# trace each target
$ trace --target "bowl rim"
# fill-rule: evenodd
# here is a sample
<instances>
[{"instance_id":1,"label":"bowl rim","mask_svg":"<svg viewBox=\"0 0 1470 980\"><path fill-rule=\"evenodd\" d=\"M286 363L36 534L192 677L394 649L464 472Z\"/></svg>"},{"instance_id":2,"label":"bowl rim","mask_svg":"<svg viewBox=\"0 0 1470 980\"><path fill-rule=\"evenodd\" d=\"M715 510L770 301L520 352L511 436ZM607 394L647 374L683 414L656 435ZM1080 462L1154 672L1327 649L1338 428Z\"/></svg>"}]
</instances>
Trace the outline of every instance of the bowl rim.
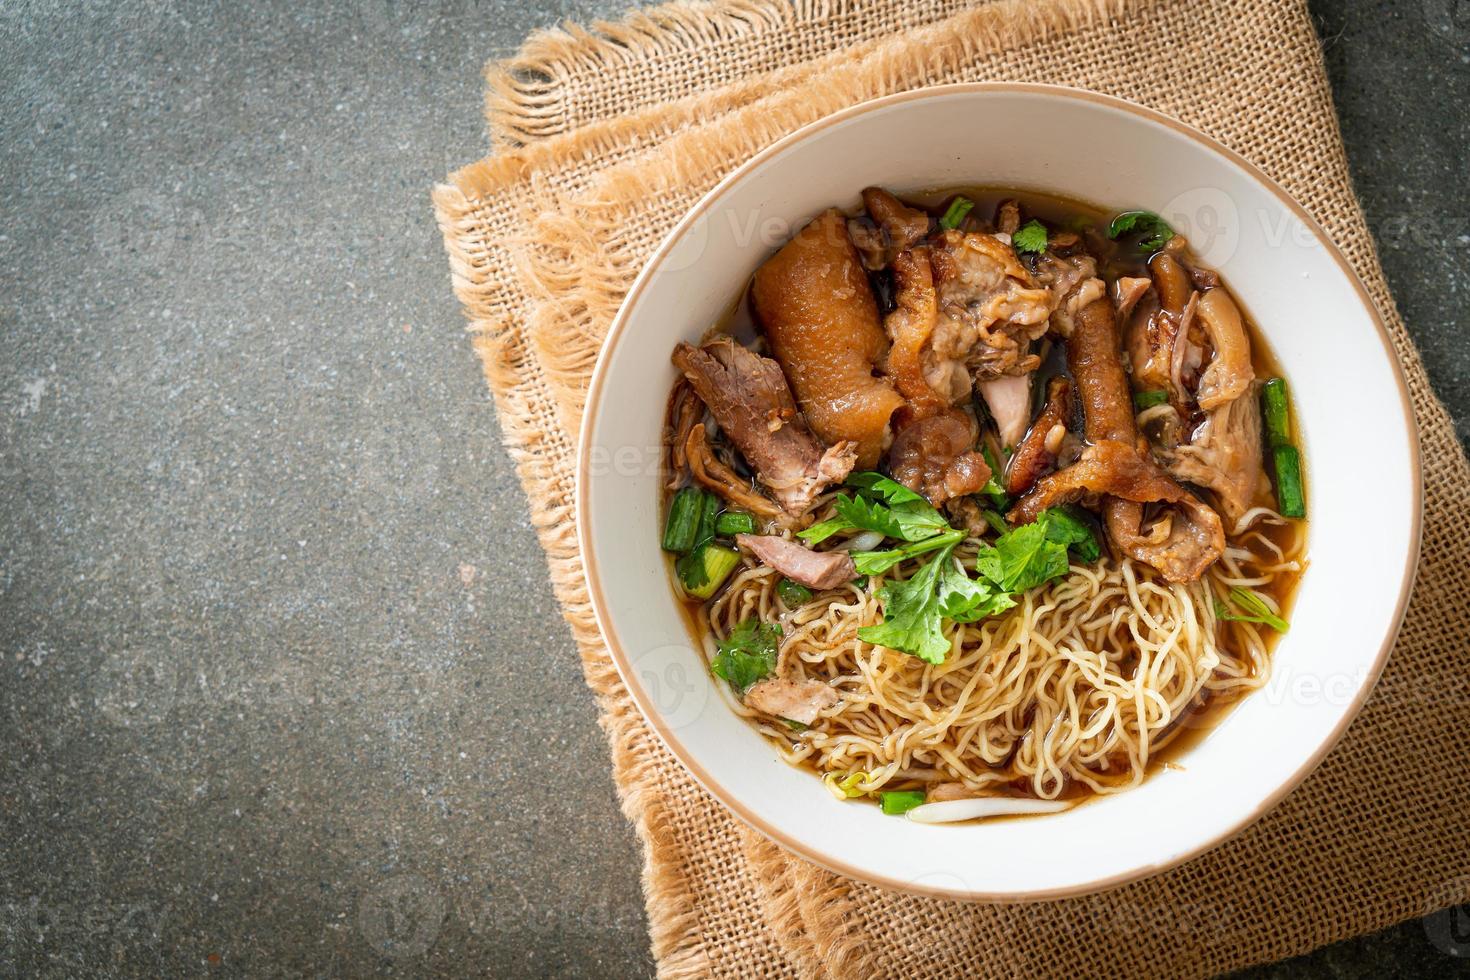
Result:
<instances>
[{"instance_id":1,"label":"bowl rim","mask_svg":"<svg viewBox=\"0 0 1470 980\"><path fill-rule=\"evenodd\" d=\"M1417 574L1422 541L1423 487L1420 435L1407 381L1381 313L1358 275L1319 222L1277 182L1248 159L1212 137L1162 112L1121 98L1075 87L1029 82L968 82L925 87L864 101L813 121L767 146L730 172L696 202L651 254L623 300L603 342L589 384L577 444L574 498L578 547L595 619L619 674L642 716L666 747L702 787L746 825L789 852L837 874L894 891L930 897L981 902L1033 902L1077 897L1115 888L1167 871L1199 856L1241 833L1271 810L1300 785L1340 741L1376 685L1400 631ZM1376 330L1398 388L1405 429L1410 438L1411 530L1393 620L1358 691L1320 747L1246 815L1232 825L1167 860L1068 886L1038 891L973 891L922 885L874 873L808 847L767 822L716 781L675 735L659 725L652 700L619 641L602 591L600 573L590 547L588 497L590 442L605 383L610 351L622 340L634 305L669 252L725 191L781 152L831 126L864 114L909 102L961 94L1022 93L1091 103L1126 112L1171 129L1221 156L1259 183L1314 234L1355 291Z\"/></svg>"}]
</instances>

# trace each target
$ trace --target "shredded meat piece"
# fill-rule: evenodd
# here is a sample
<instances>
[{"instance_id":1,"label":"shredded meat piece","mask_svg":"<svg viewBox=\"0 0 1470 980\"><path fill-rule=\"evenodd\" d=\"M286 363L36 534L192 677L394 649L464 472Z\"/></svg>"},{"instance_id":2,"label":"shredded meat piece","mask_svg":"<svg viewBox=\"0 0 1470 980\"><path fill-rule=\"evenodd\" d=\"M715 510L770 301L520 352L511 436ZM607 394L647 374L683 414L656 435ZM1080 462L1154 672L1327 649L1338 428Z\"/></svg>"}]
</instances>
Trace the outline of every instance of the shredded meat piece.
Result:
<instances>
[{"instance_id":1,"label":"shredded meat piece","mask_svg":"<svg viewBox=\"0 0 1470 980\"><path fill-rule=\"evenodd\" d=\"M817 436L829 444L851 440L857 447L856 467L867 470L875 466L888 440L890 416L905 402L888 380L874 376L874 366L885 353L886 341L872 293L841 213L832 208L816 218L755 272L751 299L772 353L783 369L804 416Z\"/></svg>"},{"instance_id":2,"label":"shredded meat piece","mask_svg":"<svg viewBox=\"0 0 1470 980\"><path fill-rule=\"evenodd\" d=\"M824 450L797 410L778 363L751 352L728 337L718 337L700 348L680 342L672 358L726 433L782 508L794 516L800 516L829 484L840 481L850 472L855 456L855 446L842 441Z\"/></svg>"},{"instance_id":3,"label":"shredded meat piece","mask_svg":"<svg viewBox=\"0 0 1470 980\"><path fill-rule=\"evenodd\" d=\"M688 466L686 447L691 430L704 413L704 405L686 379L681 378L674 386L667 415L665 442L670 451L669 466L671 476L670 489L676 489L682 482L684 473Z\"/></svg>"},{"instance_id":4,"label":"shredded meat piece","mask_svg":"<svg viewBox=\"0 0 1470 980\"><path fill-rule=\"evenodd\" d=\"M1258 401L1253 392L1243 395L1208 412L1204 421L1195 431L1189 443L1160 452L1164 466L1176 479L1196 484L1213 492L1227 525L1236 533L1244 529L1239 526L1240 520L1268 490L1263 467L1261 419Z\"/></svg>"},{"instance_id":5,"label":"shredded meat piece","mask_svg":"<svg viewBox=\"0 0 1470 980\"><path fill-rule=\"evenodd\" d=\"M974 450L978 433L973 418L962 410L950 410L944 414L926 417L903 426L895 438L888 456L888 469L896 480L926 497L936 508L951 499L978 492L989 480L991 472L982 455Z\"/></svg>"},{"instance_id":6,"label":"shredded meat piece","mask_svg":"<svg viewBox=\"0 0 1470 980\"><path fill-rule=\"evenodd\" d=\"M1075 464L1041 479L1008 515L1013 522L1031 521L1042 509L1092 492L1107 495L1103 507L1104 523L1114 544L1124 553L1153 566L1170 581L1193 581L1224 552L1224 534L1219 516L1144 457L1134 418L1127 380L1119 357L1116 322L1112 303L1103 296L1080 309L1067 344L1068 362L1083 409L1085 434L1092 444ZM1145 529L1142 504L1156 502L1170 505L1158 521Z\"/></svg>"},{"instance_id":7,"label":"shredded meat piece","mask_svg":"<svg viewBox=\"0 0 1470 980\"><path fill-rule=\"evenodd\" d=\"M925 801L929 803L978 798L985 794L967 786L961 782L955 781L953 782L942 782L929 789Z\"/></svg>"},{"instance_id":8,"label":"shredded meat piece","mask_svg":"<svg viewBox=\"0 0 1470 980\"><path fill-rule=\"evenodd\" d=\"M1031 410L1031 373L1021 375L1009 375L978 382L978 390L996 424L998 434L1004 446L1016 446L1025 433Z\"/></svg>"},{"instance_id":9,"label":"shredded meat piece","mask_svg":"<svg viewBox=\"0 0 1470 980\"><path fill-rule=\"evenodd\" d=\"M1156 568L1166 580L1174 582L1196 581L1223 552L1225 545L1224 533L1219 515L1205 503L1185 491L1183 496L1171 505L1171 510L1146 528L1143 504L1112 497L1104 503L1103 517L1110 537L1121 551Z\"/></svg>"},{"instance_id":10,"label":"shredded meat piece","mask_svg":"<svg viewBox=\"0 0 1470 980\"><path fill-rule=\"evenodd\" d=\"M1054 434L1054 429L1059 425L1065 433L1066 422L1071 413L1071 384L1065 377L1055 376L1048 382L1046 402L1024 438L1019 442L1006 470L1006 491L1013 496L1024 494L1044 475L1054 469L1062 439Z\"/></svg>"},{"instance_id":11,"label":"shredded meat piece","mask_svg":"<svg viewBox=\"0 0 1470 980\"><path fill-rule=\"evenodd\" d=\"M856 219L848 220L849 233L862 258L863 264L868 270L875 271L890 266L897 254L913 246L928 235L931 217L925 212L908 207L887 191L878 187L869 187L862 192L864 207L870 220L866 222Z\"/></svg>"},{"instance_id":12,"label":"shredded meat piece","mask_svg":"<svg viewBox=\"0 0 1470 980\"><path fill-rule=\"evenodd\" d=\"M1198 317L1214 351L1213 357L1199 377L1196 398L1201 408L1209 411L1237 398L1247 390L1254 379L1249 342L1240 311L1225 289L1217 287L1198 294Z\"/></svg>"},{"instance_id":13,"label":"shredded meat piece","mask_svg":"<svg viewBox=\"0 0 1470 980\"><path fill-rule=\"evenodd\" d=\"M846 552L836 551L818 552L783 537L742 534L736 537L737 544L748 551L764 564L780 572L788 578L815 589L828 589L849 581L857 574L852 558Z\"/></svg>"},{"instance_id":14,"label":"shredded meat piece","mask_svg":"<svg viewBox=\"0 0 1470 980\"><path fill-rule=\"evenodd\" d=\"M905 397L914 416L922 418L945 410L949 404L947 394L941 394L931 386L924 373L924 350L935 328L938 315L929 249L922 247L898 253L892 267L896 290L896 309L885 318L884 325L891 342L887 363L887 372L900 393Z\"/></svg>"},{"instance_id":15,"label":"shredded meat piece","mask_svg":"<svg viewBox=\"0 0 1470 980\"><path fill-rule=\"evenodd\" d=\"M1064 338L1070 335L1077 311L1100 296L1106 294L1106 288L1097 275L1097 263L1093 257L1084 253L1062 257L1048 250L1040 256L1036 263L1036 280L1050 293L1054 309L1050 319L1050 326L1055 333Z\"/></svg>"},{"instance_id":16,"label":"shredded meat piece","mask_svg":"<svg viewBox=\"0 0 1470 980\"><path fill-rule=\"evenodd\" d=\"M775 502L755 491L748 483L716 457L708 445L704 423L692 426L685 441L684 452L690 472L697 482L717 493L729 503L763 517L789 523L790 517Z\"/></svg>"},{"instance_id":17,"label":"shredded meat piece","mask_svg":"<svg viewBox=\"0 0 1470 980\"><path fill-rule=\"evenodd\" d=\"M970 392L970 373L978 380L1028 373L1040 363L1029 346L1044 333L1055 304L1052 297L1022 266L1010 245L993 235L948 230L935 243L932 260L939 312L926 365L926 374L935 390L946 393L952 405Z\"/></svg>"},{"instance_id":18,"label":"shredded meat piece","mask_svg":"<svg viewBox=\"0 0 1470 980\"><path fill-rule=\"evenodd\" d=\"M1020 213L1018 200L1008 199L1003 201L998 205L995 220L995 224L997 231L1008 236L1014 235L1020 226Z\"/></svg>"},{"instance_id":19,"label":"shredded meat piece","mask_svg":"<svg viewBox=\"0 0 1470 980\"><path fill-rule=\"evenodd\" d=\"M758 682L744 694L743 700L746 706L763 713L806 725L813 724L821 712L835 706L840 699L835 691L823 682L809 679L799 680L777 677Z\"/></svg>"},{"instance_id":20,"label":"shredded meat piece","mask_svg":"<svg viewBox=\"0 0 1470 980\"><path fill-rule=\"evenodd\" d=\"M1152 287L1152 281L1146 277L1120 277L1113 283L1113 297L1118 319L1125 322L1139 301Z\"/></svg>"}]
</instances>

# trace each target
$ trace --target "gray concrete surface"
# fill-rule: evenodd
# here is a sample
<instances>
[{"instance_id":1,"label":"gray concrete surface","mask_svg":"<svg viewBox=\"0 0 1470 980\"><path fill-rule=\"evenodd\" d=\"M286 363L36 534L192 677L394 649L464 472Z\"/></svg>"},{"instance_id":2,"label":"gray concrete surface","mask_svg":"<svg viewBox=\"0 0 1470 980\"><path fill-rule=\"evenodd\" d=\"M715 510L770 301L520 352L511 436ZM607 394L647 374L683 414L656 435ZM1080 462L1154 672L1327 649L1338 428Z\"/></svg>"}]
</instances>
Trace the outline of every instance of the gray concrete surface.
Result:
<instances>
[{"instance_id":1,"label":"gray concrete surface","mask_svg":"<svg viewBox=\"0 0 1470 980\"><path fill-rule=\"evenodd\" d=\"M0 2L0 797L0 975L13 976L638 976L650 973L635 842L616 805L601 735L460 321L426 195L432 181L483 153L479 66L539 25L615 12L623 0L344 5ZM1470 422L1470 381L1461 310L1470 260L1466 154L1470 24L1439 0L1369 5L1323 0L1318 11L1352 160L1398 299L1464 435ZM1257 974L1338 977L1449 975L1464 965L1430 942L1444 916L1331 948Z\"/></svg>"}]
</instances>

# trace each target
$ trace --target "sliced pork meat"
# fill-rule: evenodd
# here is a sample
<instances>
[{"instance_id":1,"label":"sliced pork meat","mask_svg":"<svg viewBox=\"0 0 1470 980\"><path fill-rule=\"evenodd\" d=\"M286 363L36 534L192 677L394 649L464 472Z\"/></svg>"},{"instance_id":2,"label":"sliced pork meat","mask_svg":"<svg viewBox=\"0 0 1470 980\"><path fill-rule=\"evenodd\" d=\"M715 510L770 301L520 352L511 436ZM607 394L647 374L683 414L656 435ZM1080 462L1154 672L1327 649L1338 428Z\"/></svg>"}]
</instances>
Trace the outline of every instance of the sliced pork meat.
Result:
<instances>
[{"instance_id":1,"label":"sliced pork meat","mask_svg":"<svg viewBox=\"0 0 1470 980\"><path fill-rule=\"evenodd\" d=\"M1176 363L1176 345L1182 335L1187 337L1192 308L1186 316L1191 294L1187 273L1176 259L1167 253L1160 253L1150 263L1154 292L1144 291L1135 302L1130 315L1119 313L1127 318L1126 347L1131 364L1134 385L1140 390L1169 392L1172 403L1183 406L1188 395L1175 380L1184 367L1183 348Z\"/></svg>"},{"instance_id":2,"label":"sliced pork meat","mask_svg":"<svg viewBox=\"0 0 1470 980\"><path fill-rule=\"evenodd\" d=\"M1225 289L1216 287L1199 294L1197 316L1213 350L1213 357L1199 376L1196 398L1201 408L1208 411L1238 398L1249 389L1254 379L1249 342L1240 310Z\"/></svg>"},{"instance_id":3,"label":"sliced pork meat","mask_svg":"<svg viewBox=\"0 0 1470 980\"><path fill-rule=\"evenodd\" d=\"M933 248L932 261L939 313L926 362L926 374L932 386L954 404L970 393L970 377L980 382L1006 375L1020 375L1033 371L1040 361L1030 347L1045 331L1055 303L1049 291L1040 287L1021 264L1011 246L994 235L951 230L944 232Z\"/></svg>"},{"instance_id":4,"label":"sliced pork meat","mask_svg":"<svg viewBox=\"0 0 1470 980\"><path fill-rule=\"evenodd\" d=\"M856 467L871 470L890 440L889 419L905 401L888 380L875 376L874 367L885 354L887 345L872 292L841 213L832 208L811 222L756 272L752 286L753 305L767 342L790 383L795 398L812 430L827 444L850 442L856 445Z\"/></svg>"},{"instance_id":5,"label":"sliced pork meat","mask_svg":"<svg viewBox=\"0 0 1470 980\"><path fill-rule=\"evenodd\" d=\"M1208 412L1204 422L1196 428L1190 442L1161 453L1165 467L1176 479L1204 487L1213 493L1228 527L1233 534L1241 532L1240 520L1269 488L1262 461L1262 425L1258 399L1249 388L1245 394Z\"/></svg>"},{"instance_id":6,"label":"sliced pork meat","mask_svg":"<svg viewBox=\"0 0 1470 980\"><path fill-rule=\"evenodd\" d=\"M743 696L744 705L760 712L804 725L812 725L821 713L839 703L840 697L831 687L820 681L807 679L803 680L776 677L759 682L751 687Z\"/></svg>"},{"instance_id":7,"label":"sliced pork meat","mask_svg":"<svg viewBox=\"0 0 1470 980\"><path fill-rule=\"evenodd\" d=\"M950 386L942 393L932 387L925 373L925 352L938 320L937 296L935 291L929 249L923 247L902 252L894 259L892 268L896 292L896 308L885 318L884 326L891 342L886 368L897 389L905 398L914 417L921 418L945 411L949 405Z\"/></svg>"},{"instance_id":8,"label":"sliced pork meat","mask_svg":"<svg viewBox=\"0 0 1470 980\"><path fill-rule=\"evenodd\" d=\"M910 423L900 428L887 457L889 471L896 480L925 497L937 508L952 499L979 492L991 477L991 470L980 453L975 451L978 429L972 417L962 410L955 409Z\"/></svg>"},{"instance_id":9,"label":"sliced pork meat","mask_svg":"<svg viewBox=\"0 0 1470 980\"><path fill-rule=\"evenodd\" d=\"M1044 507L1088 493L1105 494L1104 523L1113 542L1122 552L1151 565L1170 581L1192 581L1224 552L1224 533L1219 517L1144 456L1136 429L1128 383L1118 352L1117 328L1113 303L1104 296L1079 309L1067 345L1068 362L1083 410L1085 435L1091 444L1076 464L1040 480L1012 512L1011 520L1031 520ZM1144 503L1169 504L1145 526Z\"/></svg>"},{"instance_id":10,"label":"sliced pork meat","mask_svg":"<svg viewBox=\"0 0 1470 980\"><path fill-rule=\"evenodd\" d=\"M781 537L741 534L736 537L736 544L748 551L762 563L781 573L786 577L814 589L830 589L849 581L856 576L855 566L849 554L840 551L816 552L798 543Z\"/></svg>"},{"instance_id":11,"label":"sliced pork meat","mask_svg":"<svg viewBox=\"0 0 1470 980\"><path fill-rule=\"evenodd\" d=\"M791 523L791 516L773 501L752 488L750 483L718 458L709 445L704 424L698 422L688 431L683 450L683 457L695 481L718 494L729 503L764 518L777 520L787 524Z\"/></svg>"},{"instance_id":12,"label":"sliced pork meat","mask_svg":"<svg viewBox=\"0 0 1470 980\"><path fill-rule=\"evenodd\" d=\"M1126 277L1120 277L1114 282L1112 294L1117 315L1119 322L1126 322L1135 306L1152 287L1152 281L1146 277Z\"/></svg>"},{"instance_id":13,"label":"sliced pork meat","mask_svg":"<svg viewBox=\"0 0 1470 980\"><path fill-rule=\"evenodd\" d=\"M862 198L869 220L849 219L848 224L849 233L860 254L865 268L874 271L888 267L899 253L915 245L928 235L931 222L930 216L924 211L908 207L886 190L871 186L862 192Z\"/></svg>"},{"instance_id":14,"label":"sliced pork meat","mask_svg":"<svg viewBox=\"0 0 1470 980\"><path fill-rule=\"evenodd\" d=\"M996 378L980 381L977 386L980 395L995 422L1002 445L1015 447L1025 434L1031 413L1031 373L1020 375L1006 375Z\"/></svg>"},{"instance_id":15,"label":"sliced pork meat","mask_svg":"<svg viewBox=\"0 0 1470 980\"><path fill-rule=\"evenodd\" d=\"M1001 202L997 207L995 219L995 224L997 231L1007 236L1014 235L1020 226L1020 213L1019 202L1014 199L1008 199Z\"/></svg>"},{"instance_id":16,"label":"sliced pork meat","mask_svg":"<svg viewBox=\"0 0 1470 980\"><path fill-rule=\"evenodd\" d=\"M1049 292L1053 308L1049 324L1055 333L1064 338L1070 335L1074 319L1079 309L1106 294L1106 286L1097 276L1097 263L1093 257L1084 253L1062 256L1048 250L1038 258L1035 264L1037 282Z\"/></svg>"},{"instance_id":17,"label":"sliced pork meat","mask_svg":"<svg viewBox=\"0 0 1470 980\"><path fill-rule=\"evenodd\" d=\"M855 445L841 441L824 450L798 412L779 364L752 352L727 337L719 337L700 348L680 342L672 358L699 396L781 507L794 517L803 514L826 487L845 478L856 457Z\"/></svg>"},{"instance_id":18,"label":"sliced pork meat","mask_svg":"<svg viewBox=\"0 0 1470 980\"><path fill-rule=\"evenodd\" d=\"M1049 380L1045 404L1023 439L1019 441L1006 469L1005 487L1007 494L1019 496L1025 493L1042 477L1054 469L1067 431L1067 422L1071 415L1071 399L1072 385L1065 377L1057 376Z\"/></svg>"},{"instance_id":19,"label":"sliced pork meat","mask_svg":"<svg viewBox=\"0 0 1470 980\"><path fill-rule=\"evenodd\" d=\"M1103 514L1110 538L1120 551L1157 569L1166 580L1173 582L1188 582L1198 580L1224 550L1225 538L1219 515L1204 502L1186 492L1162 514L1149 517L1143 504L1114 497L1105 501Z\"/></svg>"}]
</instances>

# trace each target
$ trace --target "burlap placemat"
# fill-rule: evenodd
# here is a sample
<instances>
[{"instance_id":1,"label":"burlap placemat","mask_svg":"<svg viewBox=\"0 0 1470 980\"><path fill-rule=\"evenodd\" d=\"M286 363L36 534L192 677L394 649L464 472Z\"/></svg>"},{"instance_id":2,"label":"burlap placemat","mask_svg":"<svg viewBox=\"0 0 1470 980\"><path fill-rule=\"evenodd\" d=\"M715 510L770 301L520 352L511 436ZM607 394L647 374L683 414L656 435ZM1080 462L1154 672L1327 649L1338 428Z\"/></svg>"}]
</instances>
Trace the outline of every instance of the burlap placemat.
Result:
<instances>
[{"instance_id":1,"label":"burlap placemat","mask_svg":"<svg viewBox=\"0 0 1470 980\"><path fill-rule=\"evenodd\" d=\"M1470 613L1470 544L1460 526L1470 509L1470 469L1390 298L1349 180L1315 33L1300 0L1232 0L1208 3L1158 0L1006 0L953 14L950 2L786 5L775 0L743 0L734 4L666 7L616 27L542 35L511 63L518 77L491 70L490 125L505 151L453 175L433 195L453 272L549 562L552 579L601 708L623 805L645 846L645 883L653 946L662 975L878 976L1203 975L1284 957L1470 898L1470 788L1457 769L1470 710L1464 677ZM1419 580L1399 642L1381 683L1340 746L1282 805L1240 837L1173 871L1100 896L1037 905L983 906L908 897L838 878L786 854L739 824L684 773L637 714L601 643L582 582L572 506L575 438L587 379L606 328L643 261L681 214L721 176L780 135L848 104L921 85L980 79L1043 81L1080 86L1140 101L1202 128L1264 167L1316 215L1348 257L1385 316L1407 375L1422 435L1427 513Z\"/></svg>"}]
</instances>

